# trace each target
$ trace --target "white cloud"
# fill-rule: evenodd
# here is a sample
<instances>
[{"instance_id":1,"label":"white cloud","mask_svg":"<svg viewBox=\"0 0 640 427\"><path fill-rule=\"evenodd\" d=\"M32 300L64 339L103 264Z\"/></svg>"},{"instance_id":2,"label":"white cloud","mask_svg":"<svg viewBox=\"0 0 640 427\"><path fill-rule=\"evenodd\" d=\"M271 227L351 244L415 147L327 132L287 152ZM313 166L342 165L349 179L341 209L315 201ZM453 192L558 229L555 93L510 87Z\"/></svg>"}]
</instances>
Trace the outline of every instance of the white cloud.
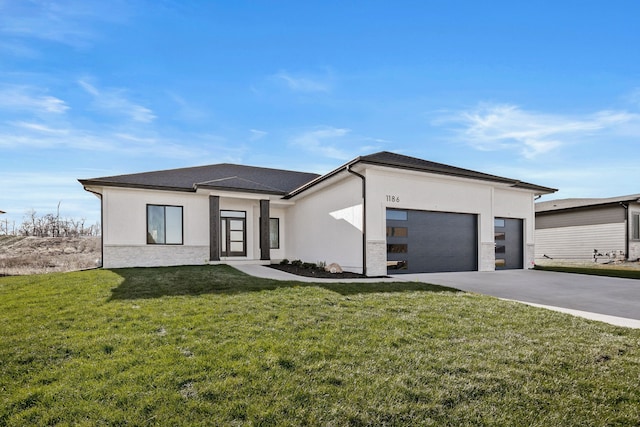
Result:
<instances>
[{"instance_id":1,"label":"white cloud","mask_svg":"<svg viewBox=\"0 0 640 427\"><path fill-rule=\"evenodd\" d=\"M250 129L251 136L250 136L249 140L252 141L256 141L261 139L267 135L269 133L268 132L255 129Z\"/></svg>"},{"instance_id":2,"label":"white cloud","mask_svg":"<svg viewBox=\"0 0 640 427\"><path fill-rule=\"evenodd\" d=\"M0 108L4 109L26 111L34 113L46 113L61 114L66 112L69 108L63 100L49 95L44 94L41 90L28 86L11 85L0 88Z\"/></svg>"},{"instance_id":3,"label":"white cloud","mask_svg":"<svg viewBox=\"0 0 640 427\"><path fill-rule=\"evenodd\" d=\"M95 25L99 23L123 24L131 14L131 6L126 1L112 0L107 2L99 1L84 0L71 2L61 1L22 1L0 2L0 32L5 38L20 39L37 39L50 41L67 45L77 48L86 48L99 37Z\"/></svg>"},{"instance_id":4,"label":"white cloud","mask_svg":"<svg viewBox=\"0 0 640 427\"><path fill-rule=\"evenodd\" d=\"M472 110L459 112L441 117L433 124L453 123L458 125L455 130L458 137L476 149L486 151L509 149L519 151L525 158L533 158L562 146L593 135L606 130L611 131L633 122L640 122L640 114L608 110L581 116L568 116L526 111L514 105L504 104L483 104Z\"/></svg>"},{"instance_id":5,"label":"white cloud","mask_svg":"<svg viewBox=\"0 0 640 427\"><path fill-rule=\"evenodd\" d=\"M145 107L134 103L127 99L123 90L119 89L104 89L100 90L93 85L84 80L79 80L78 83L86 92L94 97L95 105L100 109L109 113L118 115L122 114L129 117L133 121L144 123L149 123L156 119L156 116L151 109Z\"/></svg>"},{"instance_id":6,"label":"white cloud","mask_svg":"<svg viewBox=\"0 0 640 427\"><path fill-rule=\"evenodd\" d=\"M292 91L299 92L327 92L331 89L331 85L328 82L318 78L313 78L302 76L294 76L284 71L280 71L272 77L285 83Z\"/></svg>"},{"instance_id":7,"label":"white cloud","mask_svg":"<svg viewBox=\"0 0 640 427\"><path fill-rule=\"evenodd\" d=\"M58 134L65 135L69 133L69 129L63 129L53 128L44 124L27 122L21 121L16 122L11 122L10 124L17 127L29 130L41 132L49 134Z\"/></svg>"},{"instance_id":8,"label":"white cloud","mask_svg":"<svg viewBox=\"0 0 640 427\"><path fill-rule=\"evenodd\" d=\"M350 133L349 129L329 127L325 127L304 132L291 139L294 145L317 154L334 159L345 160L349 159L350 155L344 150L336 146L340 144L344 146L348 143L343 138Z\"/></svg>"},{"instance_id":9,"label":"white cloud","mask_svg":"<svg viewBox=\"0 0 640 427\"><path fill-rule=\"evenodd\" d=\"M168 96L174 101L177 106L175 110L175 115L178 119L190 122L203 122L207 120L210 114L205 110L201 108L194 106L188 102L181 96L171 92L167 92Z\"/></svg>"},{"instance_id":10,"label":"white cloud","mask_svg":"<svg viewBox=\"0 0 640 427\"><path fill-rule=\"evenodd\" d=\"M629 93L629 94L624 97L625 100L630 103L635 105L640 106L640 87L636 88Z\"/></svg>"}]
</instances>

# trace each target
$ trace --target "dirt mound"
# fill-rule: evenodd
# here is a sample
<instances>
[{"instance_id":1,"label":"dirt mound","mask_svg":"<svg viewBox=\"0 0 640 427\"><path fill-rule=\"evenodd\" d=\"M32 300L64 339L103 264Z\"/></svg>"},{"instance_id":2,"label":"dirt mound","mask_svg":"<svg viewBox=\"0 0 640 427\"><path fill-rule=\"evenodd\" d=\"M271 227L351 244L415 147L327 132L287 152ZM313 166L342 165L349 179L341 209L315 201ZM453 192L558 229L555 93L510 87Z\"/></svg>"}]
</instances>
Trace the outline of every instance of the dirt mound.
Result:
<instances>
[{"instance_id":1,"label":"dirt mound","mask_svg":"<svg viewBox=\"0 0 640 427\"><path fill-rule=\"evenodd\" d=\"M14 275L33 274L79 270L99 266L101 254L100 245L100 237L36 237L14 236L0 236L0 275Z\"/></svg>"}]
</instances>

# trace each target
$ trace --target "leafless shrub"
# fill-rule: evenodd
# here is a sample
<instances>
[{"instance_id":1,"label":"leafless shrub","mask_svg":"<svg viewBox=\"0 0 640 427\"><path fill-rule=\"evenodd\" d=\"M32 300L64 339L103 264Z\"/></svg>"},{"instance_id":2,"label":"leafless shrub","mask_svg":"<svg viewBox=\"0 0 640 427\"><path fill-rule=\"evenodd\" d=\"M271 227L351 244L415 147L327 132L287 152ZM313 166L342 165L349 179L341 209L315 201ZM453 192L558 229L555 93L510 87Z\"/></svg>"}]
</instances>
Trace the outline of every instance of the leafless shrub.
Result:
<instances>
[{"instance_id":1,"label":"leafless shrub","mask_svg":"<svg viewBox=\"0 0 640 427\"><path fill-rule=\"evenodd\" d=\"M0 275L19 275L80 270L99 266L101 253L100 248L100 239L96 237L46 237L0 236Z\"/></svg>"}]
</instances>

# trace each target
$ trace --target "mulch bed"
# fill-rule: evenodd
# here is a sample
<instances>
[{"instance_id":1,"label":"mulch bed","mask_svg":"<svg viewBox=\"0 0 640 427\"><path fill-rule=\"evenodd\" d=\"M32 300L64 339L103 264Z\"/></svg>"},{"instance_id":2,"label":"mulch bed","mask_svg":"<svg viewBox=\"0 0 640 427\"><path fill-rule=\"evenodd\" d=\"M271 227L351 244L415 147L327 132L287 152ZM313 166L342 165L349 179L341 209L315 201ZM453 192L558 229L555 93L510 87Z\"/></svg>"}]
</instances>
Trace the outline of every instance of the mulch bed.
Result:
<instances>
[{"instance_id":1,"label":"mulch bed","mask_svg":"<svg viewBox=\"0 0 640 427\"><path fill-rule=\"evenodd\" d=\"M320 278L341 279L358 279L373 278L360 274L351 272L331 273L317 268L311 269L295 266L290 264L286 265L274 264L269 267L300 276Z\"/></svg>"}]
</instances>

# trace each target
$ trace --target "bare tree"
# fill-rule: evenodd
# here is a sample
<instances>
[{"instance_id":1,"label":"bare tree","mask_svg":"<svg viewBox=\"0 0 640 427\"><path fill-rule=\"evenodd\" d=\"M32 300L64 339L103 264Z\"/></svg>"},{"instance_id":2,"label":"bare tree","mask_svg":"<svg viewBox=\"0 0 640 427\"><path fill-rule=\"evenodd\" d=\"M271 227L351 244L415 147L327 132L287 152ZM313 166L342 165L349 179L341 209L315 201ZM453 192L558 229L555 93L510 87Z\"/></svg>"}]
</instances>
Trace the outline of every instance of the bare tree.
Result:
<instances>
[{"instance_id":1,"label":"bare tree","mask_svg":"<svg viewBox=\"0 0 640 427\"><path fill-rule=\"evenodd\" d=\"M67 237L90 236L98 236L100 233L100 223L96 221L96 224L89 227L85 226L86 218L75 219L73 218L61 219L59 214L46 214L40 217L35 210L32 209L27 212L19 229L18 233L25 236L50 237Z\"/></svg>"}]
</instances>

